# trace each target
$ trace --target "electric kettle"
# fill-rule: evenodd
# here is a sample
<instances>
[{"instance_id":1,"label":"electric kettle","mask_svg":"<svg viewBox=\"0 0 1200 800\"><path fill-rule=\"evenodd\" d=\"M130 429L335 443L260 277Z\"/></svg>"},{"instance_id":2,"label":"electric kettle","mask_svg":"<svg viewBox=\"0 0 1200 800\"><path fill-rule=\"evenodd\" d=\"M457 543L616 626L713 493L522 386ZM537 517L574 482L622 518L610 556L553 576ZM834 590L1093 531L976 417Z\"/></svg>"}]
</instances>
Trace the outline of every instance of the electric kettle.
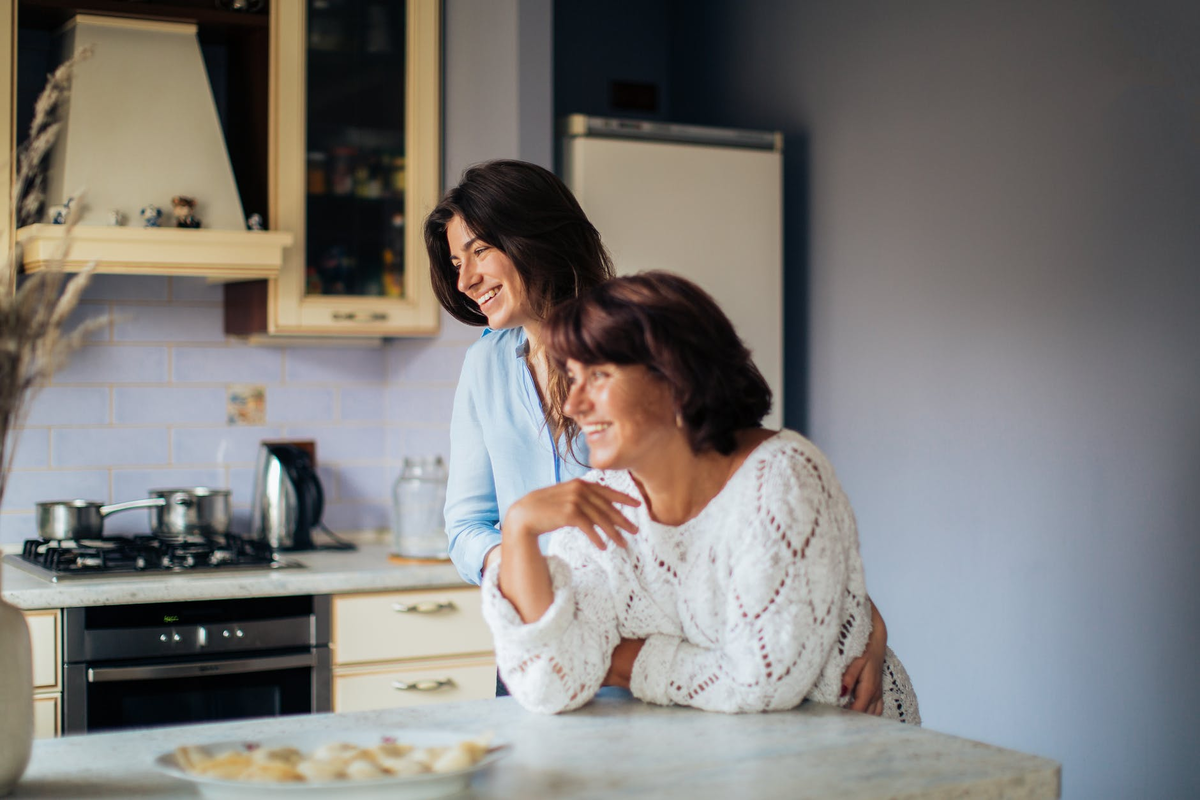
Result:
<instances>
[{"instance_id":1,"label":"electric kettle","mask_svg":"<svg viewBox=\"0 0 1200 800\"><path fill-rule=\"evenodd\" d=\"M297 445L280 443L263 443L259 450L255 471L255 483L251 514L251 538L267 542L273 550L308 550L314 548L312 532L320 523L324 505L324 494L312 460L307 452Z\"/></svg>"}]
</instances>

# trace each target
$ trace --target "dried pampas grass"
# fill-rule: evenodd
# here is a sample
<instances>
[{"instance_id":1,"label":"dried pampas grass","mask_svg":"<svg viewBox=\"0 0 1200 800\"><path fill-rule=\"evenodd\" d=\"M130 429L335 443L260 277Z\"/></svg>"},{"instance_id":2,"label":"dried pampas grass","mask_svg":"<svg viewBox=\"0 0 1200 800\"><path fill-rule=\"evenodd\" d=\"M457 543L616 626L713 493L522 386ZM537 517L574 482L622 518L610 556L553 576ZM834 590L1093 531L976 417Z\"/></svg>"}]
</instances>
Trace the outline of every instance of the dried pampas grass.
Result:
<instances>
[{"instance_id":1,"label":"dried pampas grass","mask_svg":"<svg viewBox=\"0 0 1200 800\"><path fill-rule=\"evenodd\" d=\"M75 310L96 266L92 264L70 277L62 269L71 234L82 207L82 196L72 202L66 223L66 234L49 268L18 279L19 257L0 259L0 500L3 494L16 446L14 432L22 425L35 394L93 331L107 324L107 319L91 319L66 332L63 327ZM42 164L62 125L58 115L69 92L75 65L90 56L90 48L83 48L54 72L37 101L29 138L17 154L17 170L11 191L18 226L33 222L44 200Z\"/></svg>"}]
</instances>

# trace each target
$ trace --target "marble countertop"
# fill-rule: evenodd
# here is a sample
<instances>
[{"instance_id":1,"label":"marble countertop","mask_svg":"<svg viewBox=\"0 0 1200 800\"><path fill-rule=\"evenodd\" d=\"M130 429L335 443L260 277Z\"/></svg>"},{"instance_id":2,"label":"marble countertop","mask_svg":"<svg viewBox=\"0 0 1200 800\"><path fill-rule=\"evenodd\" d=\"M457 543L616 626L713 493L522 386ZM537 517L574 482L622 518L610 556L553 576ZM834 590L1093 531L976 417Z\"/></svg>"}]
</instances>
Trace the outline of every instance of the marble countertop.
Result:
<instances>
[{"instance_id":1,"label":"marble countertop","mask_svg":"<svg viewBox=\"0 0 1200 800\"><path fill-rule=\"evenodd\" d=\"M201 574L178 574L160 578L138 576L79 579L52 583L4 562L0 578L0 595L10 604L24 610L174 601L313 594L326 594L452 587L465 585L450 562L397 564L389 561L389 549L386 545L362 544L357 551L317 551L287 554L305 566L301 568Z\"/></svg>"},{"instance_id":2,"label":"marble countertop","mask_svg":"<svg viewBox=\"0 0 1200 800\"><path fill-rule=\"evenodd\" d=\"M36 740L29 768L12 798L134 797L167 799L197 797L193 785L153 770L152 758L179 745L285 736L320 731L336 742L340 732L381 731L403 739L404 728L445 729L473 735L490 729L514 745L511 754L477 776L468 795L475 798L600 798L629 796L694 800L737 797L760 798L1055 798L1060 794L1060 766L1054 761L810 702L790 712L732 715L647 705L621 694L599 698L579 711L550 717L525 712L510 697L382 711L268 719Z\"/></svg>"}]
</instances>

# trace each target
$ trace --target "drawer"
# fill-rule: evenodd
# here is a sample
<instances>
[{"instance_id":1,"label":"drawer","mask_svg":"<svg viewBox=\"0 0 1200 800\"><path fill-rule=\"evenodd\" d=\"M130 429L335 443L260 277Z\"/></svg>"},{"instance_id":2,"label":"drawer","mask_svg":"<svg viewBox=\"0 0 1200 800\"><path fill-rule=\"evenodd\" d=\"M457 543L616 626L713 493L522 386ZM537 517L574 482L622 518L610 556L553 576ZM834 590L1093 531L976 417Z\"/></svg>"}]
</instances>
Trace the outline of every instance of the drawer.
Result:
<instances>
[{"instance_id":1,"label":"drawer","mask_svg":"<svg viewBox=\"0 0 1200 800\"><path fill-rule=\"evenodd\" d=\"M56 610L26 612L26 618L30 631L32 651L33 682L35 690L58 690L61 659L60 640L60 612Z\"/></svg>"},{"instance_id":2,"label":"drawer","mask_svg":"<svg viewBox=\"0 0 1200 800\"><path fill-rule=\"evenodd\" d=\"M434 662L381 669L359 669L335 672L333 680L333 712L345 712L382 709L491 698L495 696L496 682L496 666L494 660L479 660Z\"/></svg>"},{"instance_id":3,"label":"drawer","mask_svg":"<svg viewBox=\"0 0 1200 800\"><path fill-rule=\"evenodd\" d=\"M333 600L333 662L338 665L472 654L492 652L493 647L491 634L482 616L481 595L476 587L435 591L400 592L335 596Z\"/></svg>"},{"instance_id":4,"label":"drawer","mask_svg":"<svg viewBox=\"0 0 1200 800\"><path fill-rule=\"evenodd\" d=\"M33 700L33 712L34 738L54 738L60 735L60 696L57 692L53 694L35 696Z\"/></svg>"}]
</instances>

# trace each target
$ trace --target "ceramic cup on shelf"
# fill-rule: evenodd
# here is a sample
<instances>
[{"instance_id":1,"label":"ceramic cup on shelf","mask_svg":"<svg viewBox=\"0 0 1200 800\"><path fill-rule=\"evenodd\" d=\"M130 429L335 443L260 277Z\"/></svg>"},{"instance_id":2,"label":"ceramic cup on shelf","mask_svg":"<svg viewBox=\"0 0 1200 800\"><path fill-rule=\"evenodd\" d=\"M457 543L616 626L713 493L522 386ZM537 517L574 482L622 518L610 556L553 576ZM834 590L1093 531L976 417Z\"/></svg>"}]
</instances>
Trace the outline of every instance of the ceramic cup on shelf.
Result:
<instances>
[{"instance_id":1,"label":"ceramic cup on shelf","mask_svg":"<svg viewBox=\"0 0 1200 800\"><path fill-rule=\"evenodd\" d=\"M25 771L30 755L33 736L32 664L30 633L22 611L0 600L0 704L3 714L0 718L0 797L10 794Z\"/></svg>"}]
</instances>

